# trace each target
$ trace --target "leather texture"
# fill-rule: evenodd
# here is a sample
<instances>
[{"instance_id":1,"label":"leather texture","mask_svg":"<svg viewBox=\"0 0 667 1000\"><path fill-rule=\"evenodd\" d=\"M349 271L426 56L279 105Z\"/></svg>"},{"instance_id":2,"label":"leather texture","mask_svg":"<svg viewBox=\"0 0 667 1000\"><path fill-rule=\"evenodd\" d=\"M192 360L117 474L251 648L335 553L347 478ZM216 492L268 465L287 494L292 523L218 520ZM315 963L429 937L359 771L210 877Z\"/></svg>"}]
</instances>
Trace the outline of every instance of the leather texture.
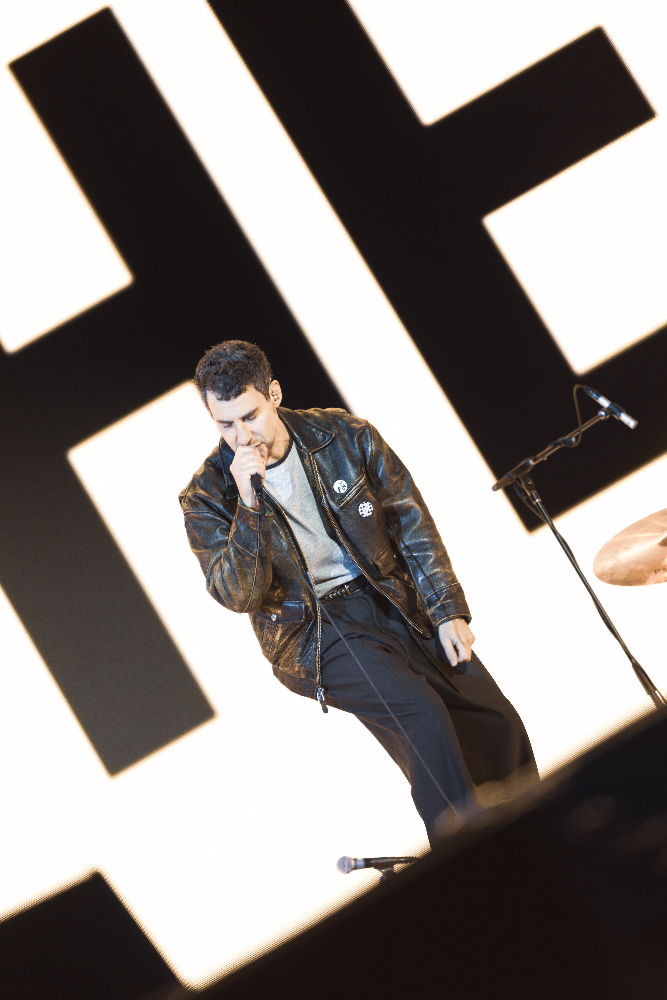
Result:
<instances>
[{"instance_id":1,"label":"leather texture","mask_svg":"<svg viewBox=\"0 0 667 1000\"><path fill-rule=\"evenodd\" d=\"M437 528L408 470L370 423L338 409L289 410L281 407L278 413L292 435L323 516L371 584L400 610L416 639L430 637L439 623L459 617L470 620L467 603ZM222 439L218 448L209 456L180 495L188 539L204 573L208 592L228 610L249 614L257 638L278 679L294 692L314 698L320 679L321 611L307 586L308 572L296 540L279 508L267 498L265 515L246 507L239 499L236 485L229 469L234 454ZM341 494L333 488L342 481L347 487ZM436 665L445 673L448 665L440 661Z\"/></svg>"}]
</instances>

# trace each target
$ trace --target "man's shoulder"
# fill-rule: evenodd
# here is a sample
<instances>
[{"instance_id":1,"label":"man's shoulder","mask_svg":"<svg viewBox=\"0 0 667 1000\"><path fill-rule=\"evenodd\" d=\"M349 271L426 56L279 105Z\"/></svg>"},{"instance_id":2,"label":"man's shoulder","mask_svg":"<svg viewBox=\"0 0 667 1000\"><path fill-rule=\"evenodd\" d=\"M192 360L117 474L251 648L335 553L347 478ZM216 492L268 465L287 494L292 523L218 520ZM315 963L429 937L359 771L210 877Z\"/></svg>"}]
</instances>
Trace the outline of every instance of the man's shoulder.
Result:
<instances>
[{"instance_id":1,"label":"man's shoulder","mask_svg":"<svg viewBox=\"0 0 667 1000\"><path fill-rule=\"evenodd\" d=\"M339 428L348 428L354 431L367 428L369 424L367 420L358 417L339 407L320 408L316 407L308 409L297 409L290 411L299 419L316 425L328 430L334 431Z\"/></svg>"},{"instance_id":2,"label":"man's shoulder","mask_svg":"<svg viewBox=\"0 0 667 1000\"><path fill-rule=\"evenodd\" d=\"M373 451L376 433L368 421L349 413L341 408L313 408L300 410L289 410L281 409L281 416L295 438L297 445L305 450L316 451L328 446L334 448L341 447L348 452L369 454Z\"/></svg>"},{"instance_id":3,"label":"man's shoulder","mask_svg":"<svg viewBox=\"0 0 667 1000\"><path fill-rule=\"evenodd\" d=\"M184 510L189 506L195 505L199 502L206 502L210 499L219 498L224 491L225 477L219 451L219 446L216 446L193 475L188 483L179 494L179 502Z\"/></svg>"}]
</instances>

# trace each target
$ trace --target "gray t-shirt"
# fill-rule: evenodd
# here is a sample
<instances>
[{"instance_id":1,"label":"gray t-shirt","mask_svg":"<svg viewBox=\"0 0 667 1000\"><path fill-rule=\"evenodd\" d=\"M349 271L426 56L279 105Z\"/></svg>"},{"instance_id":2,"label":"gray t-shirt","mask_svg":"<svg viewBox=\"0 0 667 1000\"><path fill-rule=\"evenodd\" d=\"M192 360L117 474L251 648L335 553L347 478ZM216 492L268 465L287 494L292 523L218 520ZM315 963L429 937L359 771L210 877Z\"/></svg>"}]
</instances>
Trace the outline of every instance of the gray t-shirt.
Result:
<instances>
[{"instance_id":1,"label":"gray t-shirt","mask_svg":"<svg viewBox=\"0 0 667 1000\"><path fill-rule=\"evenodd\" d=\"M359 568L334 538L330 537L325 528L297 449L290 438L290 443L284 457L278 462L266 468L265 479L265 488L268 495L279 503L286 515L310 570L318 596L322 596L337 587L359 576Z\"/></svg>"}]
</instances>

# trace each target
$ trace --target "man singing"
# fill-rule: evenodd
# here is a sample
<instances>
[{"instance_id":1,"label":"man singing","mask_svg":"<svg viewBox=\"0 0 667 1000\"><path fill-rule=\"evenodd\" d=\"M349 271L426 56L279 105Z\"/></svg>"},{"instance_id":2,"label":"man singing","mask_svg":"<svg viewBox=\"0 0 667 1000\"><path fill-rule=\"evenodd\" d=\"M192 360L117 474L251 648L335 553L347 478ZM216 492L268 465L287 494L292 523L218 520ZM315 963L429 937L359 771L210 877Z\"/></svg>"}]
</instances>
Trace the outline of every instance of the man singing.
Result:
<instances>
[{"instance_id":1,"label":"man singing","mask_svg":"<svg viewBox=\"0 0 667 1000\"><path fill-rule=\"evenodd\" d=\"M290 410L281 406L282 392L261 349L247 341L227 341L208 350L197 366L194 382L221 435L220 443L180 495L189 542L205 573L208 592L228 610L249 614L257 639L277 678L292 691L355 715L389 753L410 782L413 799L432 843L448 820L459 818L473 799L475 786L509 777L520 770L537 773L530 744L522 722L471 648L474 641L468 606L434 522L407 469L370 424L339 409Z\"/></svg>"}]
</instances>

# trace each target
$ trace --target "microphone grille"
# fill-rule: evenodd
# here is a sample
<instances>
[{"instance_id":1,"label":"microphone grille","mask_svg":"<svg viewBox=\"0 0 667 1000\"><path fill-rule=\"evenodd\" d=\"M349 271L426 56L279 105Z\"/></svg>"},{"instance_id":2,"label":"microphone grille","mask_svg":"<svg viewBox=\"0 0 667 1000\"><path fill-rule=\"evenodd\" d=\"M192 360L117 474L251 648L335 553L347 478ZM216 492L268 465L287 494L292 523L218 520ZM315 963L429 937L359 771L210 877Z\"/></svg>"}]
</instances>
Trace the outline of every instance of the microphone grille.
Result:
<instances>
[{"instance_id":1,"label":"microphone grille","mask_svg":"<svg viewBox=\"0 0 667 1000\"><path fill-rule=\"evenodd\" d=\"M336 866L339 872L343 874L348 874L354 870L355 866L354 859L346 856L342 856L344 857L339 858Z\"/></svg>"}]
</instances>

